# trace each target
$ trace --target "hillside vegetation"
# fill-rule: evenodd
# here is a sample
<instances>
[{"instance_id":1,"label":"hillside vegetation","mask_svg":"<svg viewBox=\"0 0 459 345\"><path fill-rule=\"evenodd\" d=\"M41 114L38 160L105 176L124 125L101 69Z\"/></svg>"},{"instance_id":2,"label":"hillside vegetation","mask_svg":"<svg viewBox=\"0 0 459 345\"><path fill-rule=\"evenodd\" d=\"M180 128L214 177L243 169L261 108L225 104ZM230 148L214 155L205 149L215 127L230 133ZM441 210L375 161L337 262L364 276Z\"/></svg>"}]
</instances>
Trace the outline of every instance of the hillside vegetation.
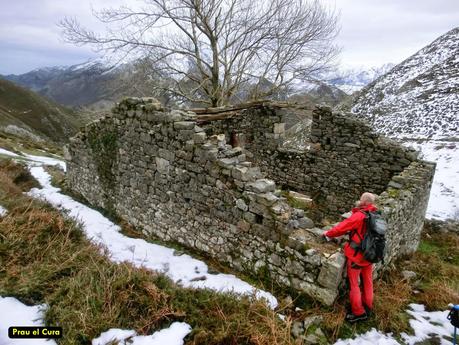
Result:
<instances>
[{"instance_id":1,"label":"hillside vegetation","mask_svg":"<svg viewBox=\"0 0 459 345\"><path fill-rule=\"evenodd\" d=\"M20 87L9 81L0 79L0 130L36 141L44 141L63 142L78 131L78 129L85 121L84 117L76 112L58 105L35 93Z\"/></svg>"}]
</instances>

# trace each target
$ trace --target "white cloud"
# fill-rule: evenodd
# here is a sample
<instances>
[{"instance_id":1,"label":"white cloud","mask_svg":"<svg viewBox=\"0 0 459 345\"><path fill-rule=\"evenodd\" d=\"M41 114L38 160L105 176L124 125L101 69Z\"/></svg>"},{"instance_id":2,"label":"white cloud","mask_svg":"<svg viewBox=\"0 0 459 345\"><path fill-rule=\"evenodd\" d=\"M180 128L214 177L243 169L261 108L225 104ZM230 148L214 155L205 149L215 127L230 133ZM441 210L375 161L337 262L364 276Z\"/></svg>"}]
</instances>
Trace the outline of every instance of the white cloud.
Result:
<instances>
[{"instance_id":1,"label":"white cloud","mask_svg":"<svg viewBox=\"0 0 459 345\"><path fill-rule=\"evenodd\" d=\"M323 0L341 12L341 31L337 41L343 48L341 59L343 64L351 66L377 66L388 62L399 63L441 35L458 25L459 11L459 0L387 0L383 1L369 0Z\"/></svg>"},{"instance_id":2,"label":"white cloud","mask_svg":"<svg viewBox=\"0 0 459 345\"><path fill-rule=\"evenodd\" d=\"M343 48L340 62L348 66L377 66L389 62L397 63L408 57L439 36L458 25L459 11L459 0L322 0L341 12L341 31L337 41ZM96 55L89 47L77 47L63 42L60 36L60 30L56 24L66 16L76 17L85 25L98 30L104 28L92 15L91 8L115 7L125 4L140 6L143 0L16 0L3 3L0 15L0 73L22 73L37 67L53 65L66 65L81 62Z\"/></svg>"}]
</instances>

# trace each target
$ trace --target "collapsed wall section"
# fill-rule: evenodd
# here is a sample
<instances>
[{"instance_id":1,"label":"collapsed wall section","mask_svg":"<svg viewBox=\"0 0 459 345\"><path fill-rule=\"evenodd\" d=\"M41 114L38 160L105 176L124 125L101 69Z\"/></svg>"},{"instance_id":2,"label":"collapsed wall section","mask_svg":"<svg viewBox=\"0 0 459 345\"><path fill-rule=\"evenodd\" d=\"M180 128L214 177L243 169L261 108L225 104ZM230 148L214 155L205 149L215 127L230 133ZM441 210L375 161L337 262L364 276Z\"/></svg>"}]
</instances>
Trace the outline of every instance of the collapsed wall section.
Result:
<instances>
[{"instance_id":1,"label":"collapsed wall section","mask_svg":"<svg viewBox=\"0 0 459 345\"><path fill-rule=\"evenodd\" d=\"M289 109L275 104L265 103L242 111L236 116L222 117L200 116L201 125L208 134L225 133L229 136L245 138L241 143L251 155L251 159L271 178L284 188L307 193L317 202L325 214L335 217L351 208L362 192L368 191L378 194L384 191L392 176L399 173L417 158L417 153L375 133L366 123L340 113L333 113L329 107L317 107L312 113L305 111L304 119L309 125L301 129L308 132L307 143L304 142L304 133L297 133L286 135L284 121ZM298 145L301 149L284 148L282 144L284 140L295 141L295 136L299 136Z\"/></svg>"}]
</instances>

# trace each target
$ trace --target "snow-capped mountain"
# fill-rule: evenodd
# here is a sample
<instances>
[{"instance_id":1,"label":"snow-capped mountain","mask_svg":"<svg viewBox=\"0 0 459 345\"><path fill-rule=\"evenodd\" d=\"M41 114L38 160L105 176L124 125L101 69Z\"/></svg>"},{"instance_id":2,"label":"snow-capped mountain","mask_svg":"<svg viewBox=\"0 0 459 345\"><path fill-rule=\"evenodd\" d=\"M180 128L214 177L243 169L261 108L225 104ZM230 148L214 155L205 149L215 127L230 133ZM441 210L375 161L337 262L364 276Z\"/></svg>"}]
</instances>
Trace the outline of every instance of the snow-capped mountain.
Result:
<instances>
[{"instance_id":1,"label":"snow-capped mountain","mask_svg":"<svg viewBox=\"0 0 459 345\"><path fill-rule=\"evenodd\" d=\"M413 55L367 86L354 99L350 109L357 116L369 120L377 132L402 141L407 145L415 147L421 151L424 159L437 162L437 167L427 213L428 218L444 219L451 218L459 220L459 28L455 28L440 37Z\"/></svg>"},{"instance_id":2,"label":"snow-capped mountain","mask_svg":"<svg viewBox=\"0 0 459 345\"><path fill-rule=\"evenodd\" d=\"M403 138L444 138L458 136L459 126L459 28L455 28L442 36L412 56L395 67L388 73L379 78L362 90L355 100L352 111L370 120L379 131L392 137Z\"/></svg>"},{"instance_id":3,"label":"snow-capped mountain","mask_svg":"<svg viewBox=\"0 0 459 345\"><path fill-rule=\"evenodd\" d=\"M337 87L348 94L351 94L362 89L364 87L381 76L385 74L392 69L396 64L388 63L378 67L364 68L356 69L358 68L349 69L345 69L339 72L337 76L333 76L328 83Z\"/></svg>"},{"instance_id":4,"label":"snow-capped mountain","mask_svg":"<svg viewBox=\"0 0 459 345\"><path fill-rule=\"evenodd\" d=\"M117 83L126 67L125 65L114 67L106 61L101 59L93 59L81 64L70 66L63 66L39 68L21 75L8 75L2 77L24 87L30 89L59 103L68 106L88 106L98 103L111 102L118 94L117 90L123 87Z\"/></svg>"},{"instance_id":5,"label":"snow-capped mountain","mask_svg":"<svg viewBox=\"0 0 459 345\"><path fill-rule=\"evenodd\" d=\"M47 67L38 69L19 75L8 75L2 77L18 85L28 88L61 104L73 107L82 107L98 110L111 107L113 103L126 96L140 97L145 96L155 96L165 103L174 101L169 97L157 90L155 94L151 94L158 83L158 79L152 76L152 72L148 63L141 60L135 60L119 65L105 59L93 59L78 65L68 66ZM323 102L334 106L343 100L348 95L334 85L320 81L299 84L292 96L286 93L283 97L291 96L298 101L305 101L317 103ZM238 99L244 99L247 94L247 90L241 90Z\"/></svg>"}]
</instances>

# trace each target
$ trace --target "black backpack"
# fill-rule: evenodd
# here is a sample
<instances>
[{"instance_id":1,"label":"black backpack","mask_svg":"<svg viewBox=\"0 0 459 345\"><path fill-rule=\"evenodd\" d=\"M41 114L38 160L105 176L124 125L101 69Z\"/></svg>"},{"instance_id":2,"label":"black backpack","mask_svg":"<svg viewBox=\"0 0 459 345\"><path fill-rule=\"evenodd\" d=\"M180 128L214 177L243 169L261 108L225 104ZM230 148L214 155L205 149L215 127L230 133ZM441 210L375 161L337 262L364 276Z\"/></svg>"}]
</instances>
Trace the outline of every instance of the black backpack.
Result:
<instances>
[{"instance_id":1,"label":"black backpack","mask_svg":"<svg viewBox=\"0 0 459 345\"><path fill-rule=\"evenodd\" d=\"M454 305L447 317L447 319L451 321L451 324L455 327L459 327L459 305L456 305L455 307Z\"/></svg>"},{"instance_id":2,"label":"black backpack","mask_svg":"<svg viewBox=\"0 0 459 345\"><path fill-rule=\"evenodd\" d=\"M359 245L351 240L350 245L355 251L355 256L359 250L362 252L365 259L373 264L384 260L386 242L385 235L387 228L387 223L379 211L362 211L365 215L365 227L366 229L363 240L355 229L355 232L361 241Z\"/></svg>"}]
</instances>

